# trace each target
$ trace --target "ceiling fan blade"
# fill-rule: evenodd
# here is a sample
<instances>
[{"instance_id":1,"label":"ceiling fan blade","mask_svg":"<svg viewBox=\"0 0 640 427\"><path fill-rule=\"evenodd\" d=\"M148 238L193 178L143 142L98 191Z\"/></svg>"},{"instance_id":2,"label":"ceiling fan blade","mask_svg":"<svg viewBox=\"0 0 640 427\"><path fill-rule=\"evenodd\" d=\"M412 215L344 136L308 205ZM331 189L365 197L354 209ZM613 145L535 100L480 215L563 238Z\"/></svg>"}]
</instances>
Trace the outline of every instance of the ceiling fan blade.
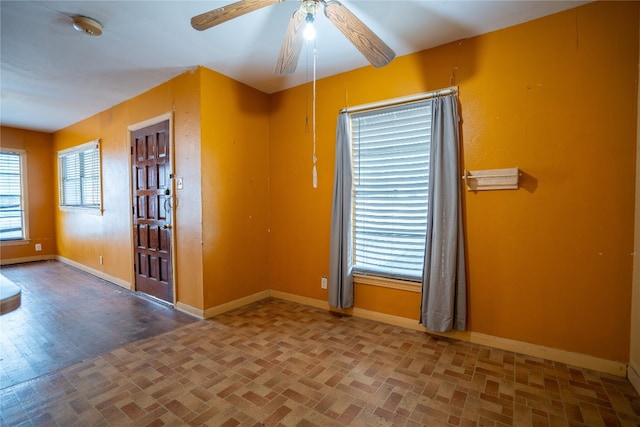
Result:
<instances>
[{"instance_id":1,"label":"ceiling fan blade","mask_svg":"<svg viewBox=\"0 0 640 427\"><path fill-rule=\"evenodd\" d=\"M298 62L303 42L303 33L301 30L306 20L306 14L298 8L293 14L289 22L274 71L276 75L287 75L295 72Z\"/></svg>"},{"instance_id":2,"label":"ceiling fan blade","mask_svg":"<svg viewBox=\"0 0 640 427\"><path fill-rule=\"evenodd\" d=\"M326 2L324 11L327 17L351 42L365 57L374 67L383 67L393 60L395 56L395 52L348 9L337 1L331 0Z\"/></svg>"},{"instance_id":3,"label":"ceiling fan blade","mask_svg":"<svg viewBox=\"0 0 640 427\"><path fill-rule=\"evenodd\" d=\"M215 9L193 17L191 20L191 24L194 29L201 31L207 29L243 15L273 4L278 3L285 0L241 0L226 6Z\"/></svg>"}]
</instances>

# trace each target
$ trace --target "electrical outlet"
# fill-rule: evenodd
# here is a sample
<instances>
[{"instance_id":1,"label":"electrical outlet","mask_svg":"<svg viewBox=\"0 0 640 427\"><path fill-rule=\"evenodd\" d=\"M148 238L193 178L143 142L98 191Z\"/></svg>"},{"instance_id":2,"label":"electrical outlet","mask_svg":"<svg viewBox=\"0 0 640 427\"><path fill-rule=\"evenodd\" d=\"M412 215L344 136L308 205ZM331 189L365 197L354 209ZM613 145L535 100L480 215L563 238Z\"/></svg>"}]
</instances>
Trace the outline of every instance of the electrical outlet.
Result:
<instances>
[{"instance_id":1,"label":"electrical outlet","mask_svg":"<svg viewBox=\"0 0 640 427\"><path fill-rule=\"evenodd\" d=\"M103 265L103 256L101 256L100 255L99 260L100 265Z\"/></svg>"},{"instance_id":2,"label":"electrical outlet","mask_svg":"<svg viewBox=\"0 0 640 427\"><path fill-rule=\"evenodd\" d=\"M327 289L327 277L323 276L321 278L321 288L323 289Z\"/></svg>"},{"instance_id":3,"label":"electrical outlet","mask_svg":"<svg viewBox=\"0 0 640 427\"><path fill-rule=\"evenodd\" d=\"M36 243L38 244L35 244L35 251L41 251L42 249L42 245L40 243Z\"/></svg>"}]
</instances>

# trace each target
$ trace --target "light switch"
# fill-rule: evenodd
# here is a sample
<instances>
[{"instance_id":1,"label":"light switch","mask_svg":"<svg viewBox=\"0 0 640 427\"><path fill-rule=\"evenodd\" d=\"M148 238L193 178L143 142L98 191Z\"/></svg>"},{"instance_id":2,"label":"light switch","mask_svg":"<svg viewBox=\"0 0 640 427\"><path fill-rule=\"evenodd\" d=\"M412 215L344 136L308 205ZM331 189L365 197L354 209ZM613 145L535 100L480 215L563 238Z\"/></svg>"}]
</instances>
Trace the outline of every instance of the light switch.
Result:
<instances>
[{"instance_id":1,"label":"light switch","mask_svg":"<svg viewBox=\"0 0 640 427\"><path fill-rule=\"evenodd\" d=\"M176 180L176 186L178 190L184 189L183 188L183 179L182 177L178 177Z\"/></svg>"}]
</instances>

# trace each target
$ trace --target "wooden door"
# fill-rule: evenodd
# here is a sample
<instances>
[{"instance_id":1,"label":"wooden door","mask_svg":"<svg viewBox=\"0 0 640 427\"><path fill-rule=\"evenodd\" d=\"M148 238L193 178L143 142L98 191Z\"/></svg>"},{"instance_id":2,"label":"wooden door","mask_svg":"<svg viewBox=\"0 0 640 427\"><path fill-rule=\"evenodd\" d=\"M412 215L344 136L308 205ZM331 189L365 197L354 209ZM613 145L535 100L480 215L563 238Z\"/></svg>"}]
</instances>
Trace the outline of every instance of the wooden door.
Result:
<instances>
[{"instance_id":1,"label":"wooden door","mask_svg":"<svg viewBox=\"0 0 640 427\"><path fill-rule=\"evenodd\" d=\"M173 303L173 272L171 246L171 209L170 148L169 120L131 132L131 141L133 196L133 219L135 286L136 290L168 302Z\"/></svg>"}]
</instances>

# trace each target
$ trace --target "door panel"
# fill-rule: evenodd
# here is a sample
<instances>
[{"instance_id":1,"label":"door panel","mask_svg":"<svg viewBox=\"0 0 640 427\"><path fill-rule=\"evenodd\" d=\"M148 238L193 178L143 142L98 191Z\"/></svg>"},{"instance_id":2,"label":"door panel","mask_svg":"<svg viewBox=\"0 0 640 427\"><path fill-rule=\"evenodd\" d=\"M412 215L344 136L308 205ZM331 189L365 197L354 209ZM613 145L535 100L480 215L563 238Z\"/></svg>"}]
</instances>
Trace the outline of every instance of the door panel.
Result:
<instances>
[{"instance_id":1,"label":"door panel","mask_svg":"<svg viewBox=\"0 0 640 427\"><path fill-rule=\"evenodd\" d=\"M135 289L163 300L173 303L173 294L171 242L171 200L170 157L169 120L132 132L132 155L133 209L135 268Z\"/></svg>"}]
</instances>

